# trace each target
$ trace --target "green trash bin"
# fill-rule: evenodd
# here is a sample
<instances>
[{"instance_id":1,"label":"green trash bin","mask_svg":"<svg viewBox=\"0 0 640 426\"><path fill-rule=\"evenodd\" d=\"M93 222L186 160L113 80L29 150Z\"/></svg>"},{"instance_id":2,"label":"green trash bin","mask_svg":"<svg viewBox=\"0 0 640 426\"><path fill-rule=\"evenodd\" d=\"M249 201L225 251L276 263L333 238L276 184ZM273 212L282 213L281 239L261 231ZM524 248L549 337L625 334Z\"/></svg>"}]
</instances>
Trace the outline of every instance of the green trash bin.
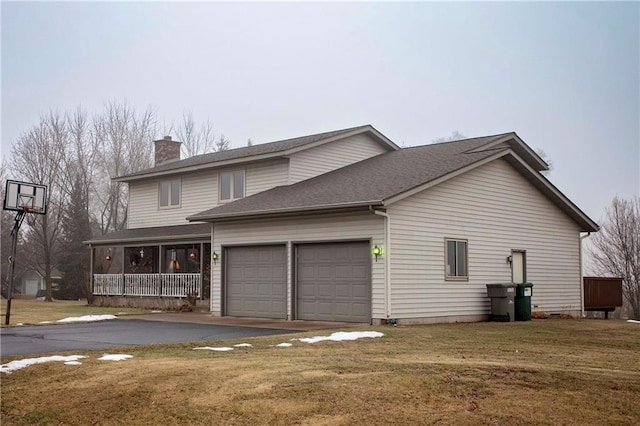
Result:
<instances>
[{"instance_id":1,"label":"green trash bin","mask_svg":"<svg viewBox=\"0 0 640 426\"><path fill-rule=\"evenodd\" d=\"M531 300L533 283L523 283L521 284L517 284L516 288L515 303L515 321L530 321L532 317L531 316Z\"/></svg>"}]
</instances>

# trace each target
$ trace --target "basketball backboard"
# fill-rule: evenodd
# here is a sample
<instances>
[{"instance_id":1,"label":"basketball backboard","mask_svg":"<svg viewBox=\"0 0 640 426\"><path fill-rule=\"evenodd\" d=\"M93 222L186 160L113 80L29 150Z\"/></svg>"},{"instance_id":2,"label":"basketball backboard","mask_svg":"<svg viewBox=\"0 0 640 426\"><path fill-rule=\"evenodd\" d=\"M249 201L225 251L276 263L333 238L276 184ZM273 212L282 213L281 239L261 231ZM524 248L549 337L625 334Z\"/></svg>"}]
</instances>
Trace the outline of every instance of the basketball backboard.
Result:
<instances>
[{"instance_id":1,"label":"basketball backboard","mask_svg":"<svg viewBox=\"0 0 640 426\"><path fill-rule=\"evenodd\" d=\"M3 207L5 210L20 211L45 215L46 213L46 198L47 186L39 184L11 180L7 180Z\"/></svg>"}]
</instances>

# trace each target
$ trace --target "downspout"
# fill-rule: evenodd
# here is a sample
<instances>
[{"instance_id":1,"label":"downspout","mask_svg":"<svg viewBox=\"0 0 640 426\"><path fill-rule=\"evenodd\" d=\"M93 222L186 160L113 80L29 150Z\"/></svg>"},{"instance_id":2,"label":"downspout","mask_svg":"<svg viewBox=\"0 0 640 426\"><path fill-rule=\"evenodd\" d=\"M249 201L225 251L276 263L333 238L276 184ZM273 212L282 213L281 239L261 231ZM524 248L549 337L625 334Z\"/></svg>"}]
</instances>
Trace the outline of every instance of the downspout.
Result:
<instances>
[{"instance_id":1,"label":"downspout","mask_svg":"<svg viewBox=\"0 0 640 426\"><path fill-rule=\"evenodd\" d=\"M214 224L212 221L211 226L211 235L210 240L211 244L209 264L210 264L209 273L209 305L209 309L210 313L213 313L213 303L214 287L215 283L213 278L214 276L214 271L217 266L213 259L213 254L215 253L214 240ZM222 300L221 302L221 308L218 316L222 316ZM220 253L218 256L218 260L220 260Z\"/></svg>"},{"instance_id":2,"label":"downspout","mask_svg":"<svg viewBox=\"0 0 640 426\"><path fill-rule=\"evenodd\" d=\"M579 238L579 255L580 277L580 285L581 307L581 318L585 318L584 299L584 292L583 265L582 242L583 239L590 237L591 232L588 232L587 235L581 236Z\"/></svg>"},{"instance_id":3,"label":"downspout","mask_svg":"<svg viewBox=\"0 0 640 426\"><path fill-rule=\"evenodd\" d=\"M390 287L391 283L391 273L390 240L391 242L390 234L391 226L389 213L376 210L371 206L369 206L370 211L374 214L381 216L385 218L385 244L384 253L385 271L384 275L385 293L385 313L386 319L390 319L391 315L391 291Z\"/></svg>"}]
</instances>

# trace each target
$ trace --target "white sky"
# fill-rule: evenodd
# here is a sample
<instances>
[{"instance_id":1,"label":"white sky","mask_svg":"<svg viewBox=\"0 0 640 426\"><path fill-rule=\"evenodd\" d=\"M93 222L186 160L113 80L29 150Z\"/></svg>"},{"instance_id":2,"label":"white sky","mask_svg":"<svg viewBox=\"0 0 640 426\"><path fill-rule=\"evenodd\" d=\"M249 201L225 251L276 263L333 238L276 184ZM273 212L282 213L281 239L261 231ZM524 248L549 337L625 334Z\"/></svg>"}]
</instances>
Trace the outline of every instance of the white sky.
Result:
<instances>
[{"instance_id":1,"label":"white sky","mask_svg":"<svg viewBox=\"0 0 640 426\"><path fill-rule=\"evenodd\" d=\"M1 2L2 45L2 155L9 155L11 144L49 109L68 111L80 106L95 112L108 100L126 101L140 110L152 105L166 124L179 119L184 110L191 110L198 122L210 118L218 132L230 137L234 147L243 146L249 138L258 143L366 124L371 124L399 145L420 145L456 130L469 137L515 131L531 146L543 149L554 164L551 181L597 222L615 194L628 198L640 193L640 3L228 3L97 3L93 2L23 3Z\"/></svg>"}]
</instances>

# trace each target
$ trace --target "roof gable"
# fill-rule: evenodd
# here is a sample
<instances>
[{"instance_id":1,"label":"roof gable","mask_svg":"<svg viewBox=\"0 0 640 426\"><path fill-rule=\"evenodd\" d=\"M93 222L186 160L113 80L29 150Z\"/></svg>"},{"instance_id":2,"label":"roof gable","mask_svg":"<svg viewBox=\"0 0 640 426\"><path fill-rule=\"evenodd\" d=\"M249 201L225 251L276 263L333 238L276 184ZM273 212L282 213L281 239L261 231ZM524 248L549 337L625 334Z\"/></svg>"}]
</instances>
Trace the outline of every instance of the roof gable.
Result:
<instances>
[{"instance_id":1,"label":"roof gable","mask_svg":"<svg viewBox=\"0 0 640 426\"><path fill-rule=\"evenodd\" d=\"M194 156L183 160L162 164L151 168L127 175L114 178L115 181L128 182L152 177L176 174L226 166L286 156L291 154L355 135L364 133L368 134L375 140L389 150L396 150L400 148L385 136L370 125L356 127L283 140Z\"/></svg>"}]
</instances>

